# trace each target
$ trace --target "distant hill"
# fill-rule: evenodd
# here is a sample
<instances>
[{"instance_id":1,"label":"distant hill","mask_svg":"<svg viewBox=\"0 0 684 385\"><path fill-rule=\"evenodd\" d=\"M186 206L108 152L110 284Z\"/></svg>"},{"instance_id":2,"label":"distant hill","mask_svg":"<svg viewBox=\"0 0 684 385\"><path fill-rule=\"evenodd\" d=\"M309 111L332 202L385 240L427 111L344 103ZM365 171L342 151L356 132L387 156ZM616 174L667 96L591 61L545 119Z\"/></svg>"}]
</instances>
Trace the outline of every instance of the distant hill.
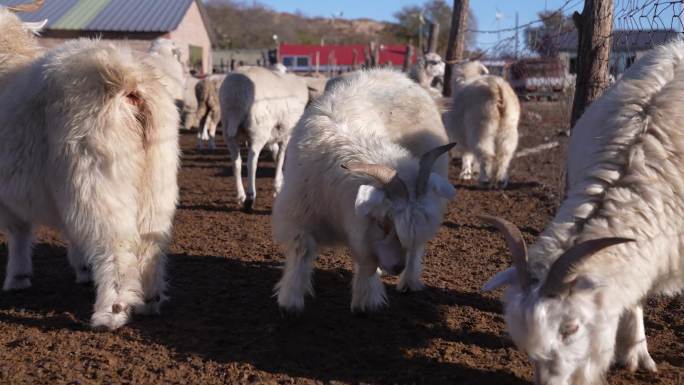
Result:
<instances>
[{"instance_id":1,"label":"distant hill","mask_svg":"<svg viewBox=\"0 0 684 385\"><path fill-rule=\"evenodd\" d=\"M406 43L406 40L399 36L397 32L400 27L396 24L368 19L358 19L354 20L313 17L308 17L302 14L285 13L277 12L258 3L247 4L229 0L212 0L207 3L207 11L217 33L219 47L224 48L262 48L275 46L273 35L278 35L278 42L285 42L293 44L318 44L322 42L329 44L366 43L372 41L376 41L387 44Z\"/></svg>"}]
</instances>

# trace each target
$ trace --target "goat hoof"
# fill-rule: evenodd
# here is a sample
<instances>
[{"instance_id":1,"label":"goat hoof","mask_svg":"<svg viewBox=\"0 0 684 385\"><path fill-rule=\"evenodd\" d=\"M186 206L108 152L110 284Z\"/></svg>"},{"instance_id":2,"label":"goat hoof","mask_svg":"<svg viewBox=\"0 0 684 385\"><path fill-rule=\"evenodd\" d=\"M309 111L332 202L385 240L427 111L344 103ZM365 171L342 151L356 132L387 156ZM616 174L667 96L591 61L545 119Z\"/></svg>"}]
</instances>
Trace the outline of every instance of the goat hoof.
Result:
<instances>
[{"instance_id":1,"label":"goat hoof","mask_svg":"<svg viewBox=\"0 0 684 385\"><path fill-rule=\"evenodd\" d=\"M252 213L253 211L254 200L249 198L245 200L243 204L243 211L247 213Z\"/></svg>"},{"instance_id":2,"label":"goat hoof","mask_svg":"<svg viewBox=\"0 0 684 385\"><path fill-rule=\"evenodd\" d=\"M22 290L30 288L32 284L31 281L31 276L25 275L20 275L12 277L7 277L4 283L3 287L3 291L13 291Z\"/></svg>"},{"instance_id":3,"label":"goat hoof","mask_svg":"<svg viewBox=\"0 0 684 385\"><path fill-rule=\"evenodd\" d=\"M424 285L420 282L413 282L409 283L409 282L400 281L397 285L397 291L401 293L404 293L421 291L424 289Z\"/></svg>"},{"instance_id":4,"label":"goat hoof","mask_svg":"<svg viewBox=\"0 0 684 385\"><path fill-rule=\"evenodd\" d=\"M99 311L94 313L91 318L91 327L95 330L114 330L119 328L127 323L129 318L129 308L120 304L113 304L111 311ZM116 309L119 312L114 312L116 306L121 307Z\"/></svg>"}]
</instances>

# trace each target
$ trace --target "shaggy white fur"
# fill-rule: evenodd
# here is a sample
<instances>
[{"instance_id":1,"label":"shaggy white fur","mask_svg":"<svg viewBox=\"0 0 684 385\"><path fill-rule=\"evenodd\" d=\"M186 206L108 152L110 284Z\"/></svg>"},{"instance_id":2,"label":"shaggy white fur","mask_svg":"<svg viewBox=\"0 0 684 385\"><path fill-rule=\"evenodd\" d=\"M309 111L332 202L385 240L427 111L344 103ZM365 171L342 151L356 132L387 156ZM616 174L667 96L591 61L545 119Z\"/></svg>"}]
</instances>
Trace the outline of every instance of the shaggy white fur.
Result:
<instances>
[{"instance_id":1,"label":"shaggy white fur","mask_svg":"<svg viewBox=\"0 0 684 385\"><path fill-rule=\"evenodd\" d=\"M69 258L80 282L88 281L90 269L98 290L91 325L113 329L125 324L132 312L154 312L164 298L164 249L169 239L178 191L176 181L179 153L177 139L178 114L171 97L159 80L163 75L153 67L134 57L130 50L101 42L86 40L71 41L40 56L35 39L21 30L19 18L0 9L0 40L23 41L19 54L8 46L0 43L0 226L9 236L9 252L4 290L22 289L30 286L32 277L31 256L32 226L42 224L62 230L70 245Z\"/></svg>"},{"instance_id":2,"label":"shaggy white fur","mask_svg":"<svg viewBox=\"0 0 684 385\"><path fill-rule=\"evenodd\" d=\"M567 196L553 220L530 251L528 267L538 282L528 291L521 289L513 271L502 272L487 283L488 290L504 284L512 284L507 292L505 312L509 332L517 345L529 354L534 363L537 382L547 384L599 384L612 361L617 361L632 370L639 368L655 371L656 367L648 352L645 338L641 303L648 294L678 294L684 289L684 201L684 132L680 127L684 117L680 102L684 96L684 42L678 41L654 49L635 63L613 87L589 107L573 129L567 166L569 187ZM562 253L576 243L592 239L616 236L637 240L599 251L576 266L564 283L570 288L565 294L554 297L541 296L538 290L551 266Z\"/></svg>"},{"instance_id":3,"label":"shaggy white fur","mask_svg":"<svg viewBox=\"0 0 684 385\"><path fill-rule=\"evenodd\" d=\"M285 272L276 287L279 306L289 310L300 310L304 305L304 295L312 292L311 275L317 247L347 245L355 262L351 310L374 310L386 302L384 288L377 274L377 267L396 273L401 272L398 290L419 290L422 286L420 279L421 260L426 242L434 236L441 223L446 202L454 196L454 190L447 178L448 156L444 155L436 160L424 194L419 195L416 190L420 155L447 143L447 136L435 104L425 90L400 73L387 70L369 70L348 75L309 107L295 129L288 148L283 188L275 202L273 214L274 239L283 246L286 256ZM354 162L392 167L407 187L408 198L393 197L371 177L352 172L341 167Z\"/></svg>"},{"instance_id":4,"label":"shaggy white fur","mask_svg":"<svg viewBox=\"0 0 684 385\"><path fill-rule=\"evenodd\" d=\"M451 140L459 143L456 151L462 153L462 169L460 177L467 180L472 178L479 165L479 183L494 185L498 187L506 187L508 180L508 169L518 144L518 124L520 117L520 106L517 96L507 82L501 77L488 75L488 70L480 62L474 61L461 64L454 65L452 82L453 100L452 109L445 114L445 121Z\"/></svg>"},{"instance_id":5,"label":"shaggy white fur","mask_svg":"<svg viewBox=\"0 0 684 385\"><path fill-rule=\"evenodd\" d=\"M265 68L244 66L240 68L226 77L221 86L219 92L223 133L233 164L233 172L236 182L238 204L243 204L245 209L251 210L256 196L256 173L259 154L264 146L268 145L276 163L275 187L276 193L280 191L283 179L282 170L287 145L293 128L301 116L309 100L309 92L305 81L294 75L275 72ZM248 186L246 195L242 182L240 144L248 141Z\"/></svg>"}]
</instances>

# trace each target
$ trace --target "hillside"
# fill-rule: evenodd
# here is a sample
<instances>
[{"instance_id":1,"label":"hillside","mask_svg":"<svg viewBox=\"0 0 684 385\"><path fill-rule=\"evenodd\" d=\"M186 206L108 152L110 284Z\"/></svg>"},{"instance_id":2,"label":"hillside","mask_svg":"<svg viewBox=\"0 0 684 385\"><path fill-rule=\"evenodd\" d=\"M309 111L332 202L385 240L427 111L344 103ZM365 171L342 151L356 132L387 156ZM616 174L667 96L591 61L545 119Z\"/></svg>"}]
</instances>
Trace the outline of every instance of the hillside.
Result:
<instances>
[{"instance_id":1,"label":"hillside","mask_svg":"<svg viewBox=\"0 0 684 385\"><path fill-rule=\"evenodd\" d=\"M397 32L401 28L396 24L366 19L360 19L354 20L311 17L298 13L282 13L274 11L258 3L247 5L235 2L222 0L208 1L207 10L218 36L220 48L257 48L270 47L274 45L273 35L278 35L278 41L297 44L319 44L323 41L327 44L365 43L372 41L379 41L386 44L405 43L405 39L401 38Z\"/></svg>"}]
</instances>

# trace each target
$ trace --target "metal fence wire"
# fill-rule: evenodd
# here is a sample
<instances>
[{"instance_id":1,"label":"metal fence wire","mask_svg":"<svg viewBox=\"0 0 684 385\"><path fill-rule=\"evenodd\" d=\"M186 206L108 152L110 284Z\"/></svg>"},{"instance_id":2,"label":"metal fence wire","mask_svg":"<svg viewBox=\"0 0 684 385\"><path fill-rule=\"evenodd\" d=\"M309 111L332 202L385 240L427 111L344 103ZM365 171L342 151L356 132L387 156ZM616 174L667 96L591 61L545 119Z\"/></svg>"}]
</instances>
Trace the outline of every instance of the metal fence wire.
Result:
<instances>
[{"instance_id":1,"label":"metal fence wire","mask_svg":"<svg viewBox=\"0 0 684 385\"><path fill-rule=\"evenodd\" d=\"M613 42L613 52L618 53L623 52L631 54L631 60L637 59L640 54L655 46L663 44L680 36L684 29L684 0L616 0L614 7Z\"/></svg>"}]
</instances>

